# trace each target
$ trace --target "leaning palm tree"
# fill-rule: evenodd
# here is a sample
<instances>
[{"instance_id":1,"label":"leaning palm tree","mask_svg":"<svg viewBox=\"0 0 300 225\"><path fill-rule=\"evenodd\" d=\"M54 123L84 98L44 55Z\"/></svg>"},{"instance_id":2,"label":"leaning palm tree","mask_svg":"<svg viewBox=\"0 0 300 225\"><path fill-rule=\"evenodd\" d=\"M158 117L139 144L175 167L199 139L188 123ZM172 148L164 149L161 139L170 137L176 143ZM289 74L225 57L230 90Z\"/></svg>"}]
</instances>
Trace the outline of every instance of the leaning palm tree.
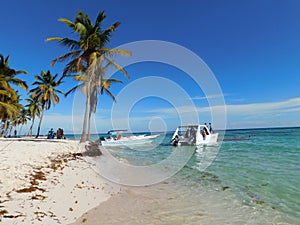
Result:
<instances>
[{"instance_id":1,"label":"leaning palm tree","mask_svg":"<svg viewBox=\"0 0 300 225\"><path fill-rule=\"evenodd\" d=\"M37 97L33 97L32 95L29 96L31 97L25 100L29 103L28 104L24 106L26 107L29 114L32 119L31 125L28 132L28 135L32 136L32 131L35 121L36 116L40 117L41 111L41 107L42 109L41 103L39 102Z\"/></svg>"},{"instance_id":2,"label":"leaning palm tree","mask_svg":"<svg viewBox=\"0 0 300 225\"><path fill-rule=\"evenodd\" d=\"M58 74L57 74L53 76L50 72L49 69L47 72L41 71L41 75L37 75L33 78L36 80L32 85L36 85L36 87L30 90L30 92L33 98L37 98L41 105L41 114L37 132L36 138L38 138L45 110L49 110L51 106L51 104L54 105L58 104L59 100L57 93L64 94L63 92L57 89L60 84L60 82L56 81Z\"/></svg>"},{"instance_id":3,"label":"leaning palm tree","mask_svg":"<svg viewBox=\"0 0 300 225\"><path fill-rule=\"evenodd\" d=\"M93 25L88 15L79 10L74 22L64 18L58 20L69 26L73 31L79 35L79 40L75 40L67 38L56 37L47 39L47 41L57 41L61 44L71 49L71 51L53 60L51 64L53 65L59 61L69 61L64 69L62 79L69 74L85 75L87 79L86 84L86 94L85 113L83 123L83 128L80 142L86 141L86 132L89 116L91 95L93 94L93 81L104 75L96 73L99 61L100 58L102 62L104 59L119 70L120 70L129 78L127 71L107 56L119 55L117 54L127 55L127 56L132 54L127 50L106 48L111 38L112 34L120 24L120 22L115 23L107 29L103 30L101 28L103 22L106 17L104 12L100 12L97 17L96 21Z\"/></svg>"}]
</instances>

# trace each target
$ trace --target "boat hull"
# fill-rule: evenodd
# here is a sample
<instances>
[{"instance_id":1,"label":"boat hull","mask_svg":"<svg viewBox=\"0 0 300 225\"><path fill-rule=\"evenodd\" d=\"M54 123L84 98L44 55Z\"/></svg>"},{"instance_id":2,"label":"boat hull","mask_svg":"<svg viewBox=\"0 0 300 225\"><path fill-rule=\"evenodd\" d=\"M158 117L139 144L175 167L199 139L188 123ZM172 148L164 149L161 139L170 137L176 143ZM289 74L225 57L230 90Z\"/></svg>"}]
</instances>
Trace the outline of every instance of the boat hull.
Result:
<instances>
[{"instance_id":1,"label":"boat hull","mask_svg":"<svg viewBox=\"0 0 300 225\"><path fill-rule=\"evenodd\" d=\"M194 146L212 144L217 144L218 137L218 133L211 133L206 125L189 125L185 126L179 126L174 133L170 142L171 144L175 146L186 145L196 145Z\"/></svg>"},{"instance_id":2,"label":"boat hull","mask_svg":"<svg viewBox=\"0 0 300 225\"><path fill-rule=\"evenodd\" d=\"M131 145L140 145L149 143L153 142L154 139L160 135L151 135L147 136L143 135L138 135L140 136L135 136L123 137L119 140L109 139L102 141L101 140L101 145L104 146L114 146Z\"/></svg>"}]
</instances>

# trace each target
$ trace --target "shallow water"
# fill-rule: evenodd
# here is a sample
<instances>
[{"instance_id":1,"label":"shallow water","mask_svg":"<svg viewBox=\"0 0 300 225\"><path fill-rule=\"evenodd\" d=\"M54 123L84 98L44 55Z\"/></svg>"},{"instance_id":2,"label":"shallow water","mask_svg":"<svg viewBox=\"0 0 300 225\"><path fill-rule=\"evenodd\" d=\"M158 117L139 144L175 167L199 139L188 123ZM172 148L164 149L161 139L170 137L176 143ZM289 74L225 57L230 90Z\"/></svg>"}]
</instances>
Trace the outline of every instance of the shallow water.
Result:
<instances>
[{"instance_id":1,"label":"shallow water","mask_svg":"<svg viewBox=\"0 0 300 225\"><path fill-rule=\"evenodd\" d=\"M144 187L128 187L122 195L113 197L107 202L101 204L99 209L94 212L96 216L102 219L93 224L233 224L300 224L300 196L299 192L300 182L300 128L287 128L282 129L233 130L226 132L224 140L219 150L217 146L209 146L193 150L187 164L175 175L157 184ZM139 166L151 165L170 156L175 148L167 145L171 137L171 133L157 139L153 149L149 148L132 149L127 147L111 149L110 154L119 159L126 159L127 163Z\"/></svg>"}]
</instances>

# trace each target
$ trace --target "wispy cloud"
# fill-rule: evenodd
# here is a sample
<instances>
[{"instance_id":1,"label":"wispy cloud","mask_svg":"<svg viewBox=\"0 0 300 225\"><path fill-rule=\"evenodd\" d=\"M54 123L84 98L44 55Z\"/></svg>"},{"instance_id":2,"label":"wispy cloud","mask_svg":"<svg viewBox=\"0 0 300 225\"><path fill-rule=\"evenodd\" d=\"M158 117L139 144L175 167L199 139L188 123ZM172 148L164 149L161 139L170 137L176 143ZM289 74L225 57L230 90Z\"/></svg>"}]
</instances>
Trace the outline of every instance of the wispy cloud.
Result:
<instances>
[{"instance_id":1,"label":"wispy cloud","mask_svg":"<svg viewBox=\"0 0 300 225\"><path fill-rule=\"evenodd\" d=\"M300 111L300 98L294 98L285 101L275 102L255 103L247 104L227 105L227 110L228 114L233 114L256 115L260 113L260 114L281 113L296 112Z\"/></svg>"},{"instance_id":2,"label":"wispy cloud","mask_svg":"<svg viewBox=\"0 0 300 225\"><path fill-rule=\"evenodd\" d=\"M193 100L205 100L210 99L221 98L225 96L227 96L227 94L221 94L223 95L217 94L219 95L215 95L203 96L197 96L190 98Z\"/></svg>"},{"instance_id":3,"label":"wispy cloud","mask_svg":"<svg viewBox=\"0 0 300 225\"><path fill-rule=\"evenodd\" d=\"M254 103L236 104L230 104L222 106L221 105L215 106L198 107L188 106L183 106L175 108L158 108L151 110L152 113L156 113L161 115L165 115L165 117L170 119L180 116L184 117L188 117L196 112L198 114L203 118L203 115L209 117L213 111L215 115L222 115L224 112L224 107L226 108L227 116L227 121L230 127L245 127L268 126L296 126L300 125L300 119L299 115L300 111L300 98L294 98L283 101L275 102Z\"/></svg>"},{"instance_id":4,"label":"wispy cloud","mask_svg":"<svg viewBox=\"0 0 300 225\"><path fill-rule=\"evenodd\" d=\"M253 115L262 114L277 113L300 112L300 98L295 98L284 101L276 102L253 103L243 104L231 104L225 105L227 112L227 114L232 115ZM199 113L204 113L209 112L214 110L218 111L219 110L223 110L224 106L217 105L219 106L194 107L192 106L185 106L174 108L166 108L154 109L150 112L157 112L167 114L173 114L177 112L186 113L193 112L195 109Z\"/></svg>"}]
</instances>

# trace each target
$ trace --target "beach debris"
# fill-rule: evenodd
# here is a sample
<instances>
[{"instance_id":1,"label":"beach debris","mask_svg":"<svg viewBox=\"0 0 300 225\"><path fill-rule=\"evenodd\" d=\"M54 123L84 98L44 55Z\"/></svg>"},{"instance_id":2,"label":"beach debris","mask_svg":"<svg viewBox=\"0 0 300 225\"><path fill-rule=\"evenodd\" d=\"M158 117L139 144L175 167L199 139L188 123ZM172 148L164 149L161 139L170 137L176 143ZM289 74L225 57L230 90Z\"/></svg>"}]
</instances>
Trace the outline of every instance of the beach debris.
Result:
<instances>
[{"instance_id":1,"label":"beach debris","mask_svg":"<svg viewBox=\"0 0 300 225\"><path fill-rule=\"evenodd\" d=\"M98 143L94 142L87 142L89 143L85 145L85 150L82 155L85 156L94 157L102 155L102 153L100 149L100 145Z\"/></svg>"},{"instance_id":2,"label":"beach debris","mask_svg":"<svg viewBox=\"0 0 300 225\"><path fill-rule=\"evenodd\" d=\"M37 194L33 196L32 195L31 200L43 200L47 197L42 195Z\"/></svg>"},{"instance_id":3,"label":"beach debris","mask_svg":"<svg viewBox=\"0 0 300 225\"><path fill-rule=\"evenodd\" d=\"M89 208L96 205L85 198L81 194L85 195L86 191L91 190L95 190L92 194L93 199L105 199L109 197L108 193L99 197L96 190L100 190L102 186L97 187L98 181L102 182L90 167L90 165L84 160L83 149L78 148L78 144L74 142L46 142L42 140L28 140L32 143L20 143L14 142L15 146L5 150L8 157L14 150L18 156L15 162L11 160L7 160L3 167L10 168L12 181L5 183L1 180L0 183L4 187L0 199L0 224L29 224L49 224L50 220L54 224L68 224L71 219L77 217L84 212L82 208ZM27 156L28 148L26 152L26 158L24 159L19 152L29 145L30 151ZM64 209L63 214L60 205L68 201L74 203ZM60 186L62 192L66 192L66 199L60 200ZM98 146L94 144L87 149L93 149ZM74 194L68 192L74 188ZM98 156L100 149L96 148ZM70 177L78 180L76 183ZM82 172L88 176L81 175ZM65 182L70 185L65 186ZM54 194L58 192L58 197ZM92 199L89 194L88 199ZM75 199L71 199L74 195ZM48 147L41 147L43 145Z\"/></svg>"},{"instance_id":4,"label":"beach debris","mask_svg":"<svg viewBox=\"0 0 300 225\"><path fill-rule=\"evenodd\" d=\"M261 205L265 203L265 201L257 199L253 199L255 200L251 200L255 203Z\"/></svg>"},{"instance_id":5,"label":"beach debris","mask_svg":"<svg viewBox=\"0 0 300 225\"><path fill-rule=\"evenodd\" d=\"M38 190L42 192L45 192L46 190L42 188L38 187L34 185L31 185L30 187L17 190L15 190L15 192L20 193L25 193L34 192Z\"/></svg>"},{"instance_id":6,"label":"beach debris","mask_svg":"<svg viewBox=\"0 0 300 225\"><path fill-rule=\"evenodd\" d=\"M3 217L4 218L16 218L21 217L26 215L21 214L13 215L8 215L4 214Z\"/></svg>"},{"instance_id":7,"label":"beach debris","mask_svg":"<svg viewBox=\"0 0 300 225\"><path fill-rule=\"evenodd\" d=\"M36 219L40 221L42 221L43 218L47 216L48 215L44 212L37 211L33 213L36 215Z\"/></svg>"},{"instance_id":8,"label":"beach debris","mask_svg":"<svg viewBox=\"0 0 300 225\"><path fill-rule=\"evenodd\" d=\"M222 191L226 191L224 190L231 188L228 186L223 186L222 189Z\"/></svg>"},{"instance_id":9,"label":"beach debris","mask_svg":"<svg viewBox=\"0 0 300 225\"><path fill-rule=\"evenodd\" d=\"M0 216L1 216L8 213L8 211L4 209L5 210L1 210L0 212Z\"/></svg>"}]
</instances>

